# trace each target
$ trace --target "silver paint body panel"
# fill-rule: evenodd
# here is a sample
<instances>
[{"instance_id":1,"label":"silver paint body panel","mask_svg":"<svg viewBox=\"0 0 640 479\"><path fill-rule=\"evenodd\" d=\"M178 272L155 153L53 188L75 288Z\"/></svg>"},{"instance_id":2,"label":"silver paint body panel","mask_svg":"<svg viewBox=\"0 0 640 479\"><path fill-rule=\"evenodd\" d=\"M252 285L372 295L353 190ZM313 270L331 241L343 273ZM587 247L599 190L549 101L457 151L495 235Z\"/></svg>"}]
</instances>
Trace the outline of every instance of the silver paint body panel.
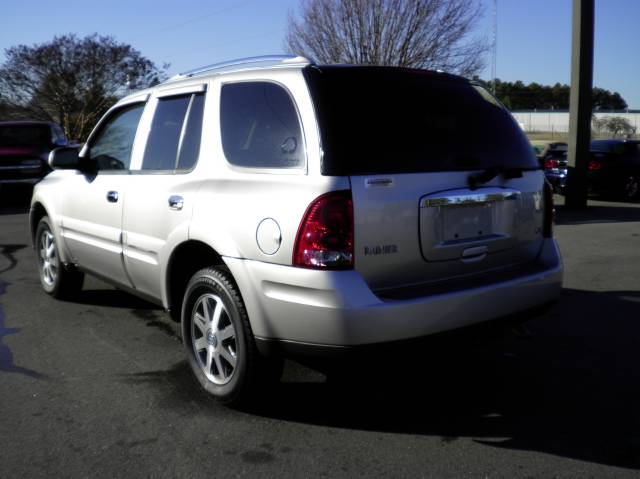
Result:
<instances>
[{"instance_id":1,"label":"silver paint body panel","mask_svg":"<svg viewBox=\"0 0 640 479\"><path fill-rule=\"evenodd\" d=\"M100 173L90 181L85 175L71 171L56 170L36 186L31 204L42 204L50 217L62 260L104 277L129 290L169 307L167 267L176 248L188 241L202 242L217 252L230 269L246 303L253 332L257 337L336 345L356 345L411 338L488 320L539 305L558 297L562 282L562 264L555 240L542 238L542 171L527 172L520 178L505 180L498 177L474 191L466 189L467 172L355 176L323 176L321 172L321 142L312 101L300 65L184 77L122 99L115 107L146 100L132 152L131 173L118 174ZM221 142L219 120L220 91L223 83L266 80L283 86L295 101L305 141L306 161L303 168L288 170L260 170L235 167L226 161ZM306 208L318 196L335 190L352 190L355 227L355 269L348 271L321 271L291 267L295 237ZM149 173L140 171L145 146L159 96L206 91L199 161L192 171ZM384 291L474 277L485 273L488 285L405 300L383 301ZM496 283L490 280L492 272L534 263L543 265L543 271ZM258 227L266 218L278 225L277 247L260 247ZM107 201L108 191L118 191L118 202Z\"/></svg>"}]
</instances>

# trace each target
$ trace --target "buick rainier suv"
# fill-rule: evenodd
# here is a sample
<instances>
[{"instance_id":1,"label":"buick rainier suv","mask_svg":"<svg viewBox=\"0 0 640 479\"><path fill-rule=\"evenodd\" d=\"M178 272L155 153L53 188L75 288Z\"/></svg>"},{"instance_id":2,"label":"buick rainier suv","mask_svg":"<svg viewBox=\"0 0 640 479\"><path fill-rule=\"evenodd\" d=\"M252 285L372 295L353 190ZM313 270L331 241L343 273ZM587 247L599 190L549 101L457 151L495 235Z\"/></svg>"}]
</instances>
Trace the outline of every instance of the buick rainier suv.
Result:
<instances>
[{"instance_id":1,"label":"buick rainier suv","mask_svg":"<svg viewBox=\"0 0 640 479\"><path fill-rule=\"evenodd\" d=\"M552 192L526 138L507 110L484 87L462 78L440 72L384 67L316 65L301 57L262 57L219 64L180 74L157 86L122 98L99 122L81 150L59 147L48 158L54 171L36 186L31 203L30 222L43 290L57 298L70 298L81 289L86 273L164 307L180 325L189 366L205 390L226 404L237 404L248 399L269 380L279 379L283 357L293 354L315 354L407 340L540 309L557 298L561 289L563 270L558 247L552 236L553 213Z\"/></svg>"}]
</instances>

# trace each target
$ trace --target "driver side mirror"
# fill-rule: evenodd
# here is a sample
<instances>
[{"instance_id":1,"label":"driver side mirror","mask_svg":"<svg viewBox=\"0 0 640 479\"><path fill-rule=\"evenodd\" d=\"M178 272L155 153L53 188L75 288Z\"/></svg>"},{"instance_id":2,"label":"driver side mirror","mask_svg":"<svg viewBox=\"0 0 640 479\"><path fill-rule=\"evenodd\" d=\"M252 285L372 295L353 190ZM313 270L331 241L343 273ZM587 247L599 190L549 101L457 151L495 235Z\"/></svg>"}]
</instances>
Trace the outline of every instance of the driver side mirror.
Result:
<instances>
[{"instance_id":1,"label":"driver side mirror","mask_svg":"<svg viewBox=\"0 0 640 479\"><path fill-rule=\"evenodd\" d=\"M55 170L58 169L81 169L80 166L79 149L75 147L62 147L52 150L49 154L48 163L51 168Z\"/></svg>"}]
</instances>

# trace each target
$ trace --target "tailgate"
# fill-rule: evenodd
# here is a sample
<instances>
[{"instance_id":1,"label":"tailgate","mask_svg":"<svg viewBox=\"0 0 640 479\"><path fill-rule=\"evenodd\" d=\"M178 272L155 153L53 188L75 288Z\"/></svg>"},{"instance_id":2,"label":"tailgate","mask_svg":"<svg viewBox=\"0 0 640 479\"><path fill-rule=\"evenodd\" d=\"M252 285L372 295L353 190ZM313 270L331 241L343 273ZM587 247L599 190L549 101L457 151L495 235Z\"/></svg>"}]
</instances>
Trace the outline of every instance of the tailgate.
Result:
<instances>
[{"instance_id":1,"label":"tailgate","mask_svg":"<svg viewBox=\"0 0 640 479\"><path fill-rule=\"evenodd\" d=\"M448 280L466 275L475 276L513 267L534 260L542 244L543 205L542 196L543 175L541 171L526 172L522 178L507 180L496 179L483 187L473 190L461 186L466 184L469 172L430 173L351 177L355 228L355 267L372 289L377 290Z\"/></svg>"}]
</instances>

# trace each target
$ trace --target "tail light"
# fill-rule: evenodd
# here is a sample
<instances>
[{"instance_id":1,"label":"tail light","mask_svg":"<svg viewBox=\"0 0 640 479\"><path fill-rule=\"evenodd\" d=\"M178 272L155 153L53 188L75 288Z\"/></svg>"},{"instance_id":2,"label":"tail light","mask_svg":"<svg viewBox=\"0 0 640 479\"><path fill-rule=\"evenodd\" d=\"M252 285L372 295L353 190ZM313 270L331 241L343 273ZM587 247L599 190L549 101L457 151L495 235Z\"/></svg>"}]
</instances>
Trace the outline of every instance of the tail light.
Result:
<instances>
[{"instance_id":1,"label":"tail light","mask_svg":"<svg viewBox=\"0 0 640 479\"><path fill-rule=\"evenodd\" d=\"M589 171L596 171L602 169L603 165L601 162L595 161L591 160L593 161L589 161L588 168Z\"/></svg>"},{"instance_id":2,"label":"tail light","mask_svg":"<svg viewBox=\"0 0 640 479\"><path fill-rule=\"evenodd\" d=\"M307 209L298 230L293 253L293 266L318 269L342 270L354 268L354 238L353 205L350 191L338 191L323 195L314 200Z\"/></svg>"},{"instance_id":3,"label":"tail light","mask_svg":"<svg viewBox=\"0 0 640 479\"><path fill-rule=\"evenodd\" d=\"M553 235L553 227L555 220L555 209L553 195L553 189L549 182L545 180L544 185L544 207L543 230L543 236L546 238L551 238Z\"/></svg>"},{"instance_id":4,"label":"tail light","mask_svg":"<svg viewBox=\"0 0 640 479\"><path fill-rule=\"evenodd\" d=\"M559 165L559 161L555 159L548 159L544 161L544 169L553 169L558 168Z\"/></svg>"}]
</instances>

